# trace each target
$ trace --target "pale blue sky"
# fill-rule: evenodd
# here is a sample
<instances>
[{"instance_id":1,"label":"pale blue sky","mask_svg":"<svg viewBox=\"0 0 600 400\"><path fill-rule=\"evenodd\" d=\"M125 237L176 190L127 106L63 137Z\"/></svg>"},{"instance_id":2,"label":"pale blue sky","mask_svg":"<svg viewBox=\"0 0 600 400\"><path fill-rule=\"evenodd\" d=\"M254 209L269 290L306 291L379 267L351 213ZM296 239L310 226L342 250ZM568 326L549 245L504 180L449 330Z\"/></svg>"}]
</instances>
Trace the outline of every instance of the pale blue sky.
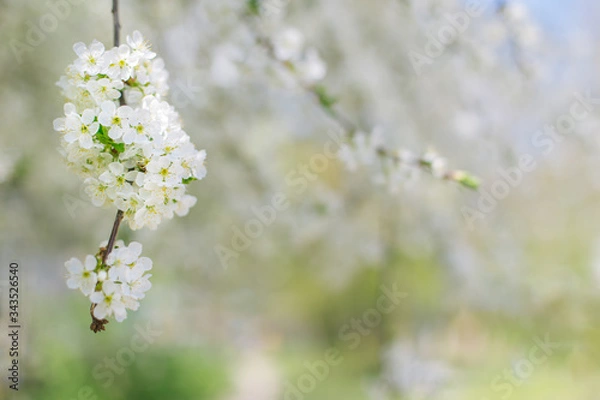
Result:
<instances>
[{"instance_id":1,"label":"pale blue sky","mask_svg":"<svg viewBox=\"0 0 600 400\"><path fill-rule=\"evenodd\" d=\"M536 18L547 30L547 31L555 36L561 36L562 31L578 27L585 31L592 31L597 32L597 21L599 6L597 0L521 0L529 6L532 13Z\"/></svg>"}]
</instances>

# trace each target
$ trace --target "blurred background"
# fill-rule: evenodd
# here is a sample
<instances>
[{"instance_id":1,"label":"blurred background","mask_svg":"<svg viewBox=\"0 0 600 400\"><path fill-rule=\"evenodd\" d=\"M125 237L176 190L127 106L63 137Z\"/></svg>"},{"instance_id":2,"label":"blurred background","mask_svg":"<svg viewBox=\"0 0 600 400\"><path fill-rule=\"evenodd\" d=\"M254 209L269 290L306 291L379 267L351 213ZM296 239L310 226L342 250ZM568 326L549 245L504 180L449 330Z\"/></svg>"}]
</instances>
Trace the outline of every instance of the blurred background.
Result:
<instances>
[{"instance_id":1,"label":"blurred background","mask_svg":"<svg viewBox=\"0 0 600 400\"><path fill-rule=\"evenodd\" d=\"M389 146L421 152L434 148L453 167L470 171L483 179L478 192L413 171L404 175L394 194L365 171L350 172L336 160L299 190L285 180L322 151L334 124L309 95L279 78L257 45L245 0L121 1L123 36L138 29L150 40L170 72L171 99L195 145L208 151L208 177L188 188L199 200L188 216L163 223L157 231L121 229L120 239L140 241L154 262L152 290L123 323L111 322L103 334L89 331L89 303L65 284L64 261L93 253L110 232L115 210L95 208L83 193L81 183L63 164L51 122L62 113L63 100L55 83L73 58L72 44L97 39L111 47L112 21L110 1L60 0L0 0L0 234L2 274L0 280L1 399L63 400L68 399L281 400L324 399L596 399L600 390L600 218L600 140L600 103L598 43L600 4L592 1L479 1L483 11L443 51L416 71L409 54L425 54L428 41L471 3L458 0L342 0L312 1L260 0L260 25L268 33L294 25L329 66L324 83L349 118L365 127L380 127ZM8 262L20 263L21 379L19 392L8 391ZM241 252L233 249L236 233L278 194L284 194L290 203ZM235 255L223 261L223 248Z\"/></svg>"}]
</instances>

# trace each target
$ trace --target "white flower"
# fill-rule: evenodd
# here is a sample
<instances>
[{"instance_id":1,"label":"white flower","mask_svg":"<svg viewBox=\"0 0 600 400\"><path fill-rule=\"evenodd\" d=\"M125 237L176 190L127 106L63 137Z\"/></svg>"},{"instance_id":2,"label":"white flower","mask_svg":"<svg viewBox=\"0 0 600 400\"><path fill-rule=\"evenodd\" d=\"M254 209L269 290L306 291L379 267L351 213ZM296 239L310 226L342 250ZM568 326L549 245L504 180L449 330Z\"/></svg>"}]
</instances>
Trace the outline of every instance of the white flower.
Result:
<instances>
[{"instance_id":1,"label":"white flower","mask_svg":"<svg viewBox=\"0 0 600 400\"><path fill-rule=\"evenodd\" d=\"M99 128L99 123L95 121L96 115L93 109L86 109L82 115L76 114L72 114L68 115L65 121L65 133L64 138L67 143L71 143L78 141L81 147L85 149L90 149L93 145L93 137L97 132Z\"/></svg>"},{"instance_id":2,"label":"white flower","mask_svg":"<svg viewBox=\"0 0 600 400\"><path fill-rule=\"evenodd\" d=\"M197 202L197 198L193 196L189 195L184 195L176 204L175 212L179 217L186 216L189 212L190 208L194 206Z\"/></svg>"},{"instance_id":3,"label":"white flower","mask_svg":"<svg viewBox=\"0 0 600 400\"><path fill-rule=\"evenodd\" d=\"M103 170L112 160L111 155L103 152L103 146L99 144L94 144L91 148L87 149L80 147L78 142L75 142L62 147L66 152L66 158L67 164L78 175L86 179L93 176L97 176L97 172Z\"/></svg>"},{"instance_id":4,"label":"white flower","mask_svg":"<svg viewBox=\"0 0 600 400\"><path fill-rule=\"evenodd\" d=\"M69 125L74 125L75 120L77 122L76 115L77 114L75 105L71 103L66 103L64 106L64 112L66 117L62 118L58 118L53 121L53 126L55 131L65 134L67 130L67 119L73 119L73 122L70 122Z\"/></svg>"},{"instance_id":5,"label":"white flower","mask_svg":"<svg viewBox=\"0 0 600 400\"><path fill-rule=\"evenodd\" d=\"M327 72L327 66L320 56L316 49L309 49L302 60L296 65L296 69L301 80L308 85L312 85L325 77Z\"/></svg>"},{"instance_id":6,"label":"white flower","mask_svg":"<svg viewBox=\"0 0 600 400\"><path fill-rule=\"evenodd\" d=\"M105 204L108 197L108 192L109 186L105 183L97 179L93 178L88 178L84 181L85 185L84 191L89 197L93 204L97 207L101 207Z\"/></svg>"},{"instance_id":7,"label":"white flower","mask_svg":"<svg viewBox=\"0 0 600 400\"><path fill-rule=\"evenodd\" d=\"M148 91L147 94L151 94L158 97L165 96L168 89L168 85L167 82L169 75L165 68L164 61L160 58L156 58L150 62L146 61L146 70L149 75L149 80L151 84L152 91Z\"/></svg>"},{"instance_id":8,"label":"white flower","mask_svg":"<svg viewBox=\"0 0 600 400\"><path fill-rule=\"evenodd\" d=\"M96 304L94 311L94 317L100 320L105 319L103 318L114 316L118 322L122 322L127 317L125 300L122 297L121 286L111 281L106 281L102 283L102 291L95 292L90 295L90 299L92 303Z\"/></svg>"},{"instance_id":9,"label":"white flower","mask_svg":"<svg viewBox=\"0 0 600 400\"><path fill-rule=\"evenodd\" d=\"M117 108L114 102L110 101L105 101L100 104L101 110L98 116L98 120L102 126L109 128L108 134L111 139L116 140L120 139L124 134L126 132L133 131L129 123L129 119L133 113L133 109L128 106L121 106Z\"/></svg>"},{"instance_id":10,"label":"white flower","mask_svg":"<svg viewBox=\"0 0 600 400\"><path fill-rule=\"evenodd\" d=\"M428 152L422 157L422 161L428 164L431 170L432 175L437 178L443 178L447 172L447 161L434 152Z\"/></svg>"},{"instance_id":11,"label":"white flower","mask_svg":"<svg viewBox=\"0 0 600 400\"><path fill-rule=\"evenodd\" d=\"M144 38L142 34L138 31L134 31L131 36L128 35L126 39L127 43L131 48L136 56L149 60L155 57L157 53L150 51L150 45Z\"/></svg>"},{"instance_id":12,"label":"white flower","mask_svg":"<svg viewBox=\"0 0 600 400\"><path fill-rule=\"evenodd\" d=\"M377 128L375 128L370 135L363 132L359 132L355 134L350 143L344 144L339 148L338 157L342 160L349 170L354 171L360 166L372 166L378 157L378 152L383 143L383 136L381 130Z\"/></svg>"},{"instance_id":13,"label":"white flower","mask_svg":"<svg viewBox=\"0 0 600 400\"><path fill-rule=\"evenodd\" d=\"M104 53L105 48L103 44L95 40L94 40L89 48L83 43L79 42L74 45L73 49L78 56L79 57L74 64L78 71L91 75L95 75L101 72L102 64L102 56Z\"/></svg>"},{"instance_id":14,"label":"white flower","mask_svg":"<svg viewBox=\"0 0 600 400\"><path fill-rule=\"evenodd\" d=\"M182 198L185 193L185 188L183 185L173 186L163 185L150 182L145 185L140 191L140 195L145 201L144 205L147 207L154 207L158 213L160 213L163 218L171 219L177 207L177 202Z\"/></svg>"},{"instance_id":15,"label":"white flower","mask_svg":"<svg viewBox=\"0 0 600 400\"><path fill-rule=\"evenodd\" d=\"M141 252L141 245L133 241L129 247L124 247L116 248L107 256L107 263L110 267L109 274L110 279L117 281L124 282L128 281L128 272L130 268L137 260Z\"/></svg>"},{"instance_id":16,"label":"white flower","mask_svg":"<svg viewBox=\"0 0 600 400\"><path fill-rule=\"evenodd\" d=\"M122 139L125 144L130 144L134 143L138 144L147 142L156 135L158 134L160 128L157 122L153 121L151 113L147 110L143 109L137 109L130 117L130 122L132 129L125 132Z\"/></svg>"},{"instance_id":17,"label":"white flower","mask_svg":"<svg viewBox=\"0 0 600 400\"><path fill-rule=\"evenodd\" d=\"M139 87L136 86L132 87L126 87L124 91L125 99L127 104L133 107L139 107L144 96L144 90Z\"/></svg>"},{"instance_id":18,"label":"white flower","mask_svg":"<svg viewBox=\"0 0 600 400\"><path fill-rule=\"evenodd\" d=\"M162 212L165 205L153 204L152 202L148 202L136 212L134 218L135 226L139 228L143 227L147 227L152 230L156 230L158 226L162 219Z\"/></svg>"},{"instance_id":19,"label":"white flower","mask_svg":"<svg viewBox=\"0 0 600 400\"><path fill-rule=\"evenodd\" d=\"M354 143L359 161L364 165L370 165L374 163L378 155L377 153L383 144L383 135L381 129L375 128L370 134L360 133L355 136Z\"/></svg>"},{"instance_id":20,"label":"white flower","mask_svg":"<svg viewBox=\"0 0 600 400\"><path fill-rule=\"evenodd\" d=\"M123 284L122 288L124 294L129 296L137 300L145 298L145 292L147 292L152 286L149 280L149 278L153 275L149 274L145 274L144 268L140 266L137 266L130 269L129 274L129 278L127 282Z\"/></svg>"},{"instance_id":21,"label":"white flower","mask_svg":"<svg viewBox=\"0 0 600 400\"><path fill-rule=\"evenodd\" d=\"M137 212L144 203L144 200L140 197L138 193L134 192L122 197L115 199L115 204L119 210L123 211L125 215L125 219L129 221L130 225L132 224L133 218ZM138 229L137 227L131 226L132 229Z\"/></svg>"},{"instance_id":22,"label":"white flower","mask_svg":"<svg viewBox=\"0 0 600 400\"><path fill-rule=\"evenodd\" d=\"M127 248L128 254L129 252L129 257L134 260L132 263L136 260L138 260L141 255L143 248L143 246L138 242L131 242Z\"/></svg>"},{"instance_id":23,"label":"white flower","mask_svg":"<svg viewBox=\"0 0 600 400\"><path fill-rule=\"evenodd\" d=\"M191 176L199 180L203 179L206 175L207 171L205 165L206 155L206 151L202 150L200 151L195 151L187 158L182 161L182 165L184 168L188 168Z\"/></svg>"},{"instance_id":24,"label":"white flower","mask_svg":"<svg viewBox=\"0 0 600 400\"><path fill-rule=\"evenodd\" d=\"M124 293L123 293L121 297L121 301L126 308L135 311L139 308L139 302L133 297Z\"/></svg>"},{"instance_id":25,"label":"white flower","mask_svg":"<svg viewBox=\"0 0 600 400\"><path fill-rule=\"evenodd\" d=\"M135 190L130 182L134 181L138 173L135 171L127 171L124 166L124 165L118 162L114 162L108 165L108 170L104 172L100 175L99 180L107 186L106 190L106 194L109 198L114 200L117 196L122 197L126 197Z\"/></svg>"},{"instance_id":26,"label":"white flower","mask_svg":"<svg viewBox=\"0 0 600 400\"><path fill-rule=\"evenodd\" d=\"M104 270L100 270L97 274L97 278L98 282L103 282L107 279L108 275L108 273Z\"/></svg>"},{"instance_id":27,"label":"white flower","mask_svg":"<svg viewBox=\"0 0 600 400\"><path fill-rule=\"evenodd\" d=\"M107 78L103 78L98 80L91 80L87 83L86 88L90 93L94 99L98 103L109 100L113 101L120 98L121 94L120 90L122 90L124 86L122 81L118 80L112 80Z\"/></svg>"},{"instance_id":28,"label":"white flower","mask_svg":"<svg viewBox=\"0 0 600 400\"><path fill-rule=\"evenodd\" d=\"M147 257L139 257L135 263L133 264L133 268L140 268L144 271L148 271L152 269L153 265L153 263L151 259Z\"/></svg>"},{"instance_id":29,"label":"white flower","mask_svg":"<svg viewBox=\"0 0 600 400\"><path fill-rule=\"evenodd\" d=\"M146 169L147 172L146 177L147 182L162 184L170 186L181 184L182 176L185 171L179 162L175 161L171 161L171 159L167 157L155 157L147 164Z\"/></svg>"},{"instance_id":30,"label":"white flower","mask_svg":"<svg viewBox=\"0 0 600 400\"><path fill-rule=\"evenodd\" d=\"M304 45L304 38L302 33L298 30L294 28L288 28L280 32L273 38L274 54L276 58L282 61L292 61L298 59L301 55Z\"/></svg>"},{"instance_id":31,"label":"white flower","mask_svg":"<svg viewBox=\"0 0 600 400\"><path fill-rule=\"evenodd\" d=\"M345 165L348 170L353 172L357 170L359 166L355 156L354 149L348 144L344 143L338 151L337 155L339 160Z\"/></svg>"},{"instance_id":32,"label":"white flower","mask_svg":"<svg viewBox=\"0 0 600 400\"><path fill-rule=\"evenodd\" d=\"M131 50L128 45L123 44L117 48L113 48L106 54L107 74L111 79L119 79L126 82L131 76L132 78L133 69L137 64L137 57L131 56Z\"/></svg>"},{"instance_id":33,"label":"white flower","mask_svg":"<svg viewBox=\"0 0 600 400\"><path fill-rule=\"evenodd\" d=\"M402 187L414 181L418 170L408 164L402 163L390 158L386 158L382 160L381 169L374 174L372 181L376 184L386 186L390 193L397 193L400 189Z\"/></svg>"},{"instance_id":34,"label":"white flower","mask_svg":"<svg viewBox=\"0 0 600 400\"><path fill-rule=\"evenodd\" d=\"M66 262L65 266L69 272L67 279L67 286L72 289L80 289L84 295L88 296L93 292L98 281L96 272L94 272L97 266L97 261L95 257L91 255L88 254L83 265L80 260L73 258Z\"/></svg>"}]
</instances>

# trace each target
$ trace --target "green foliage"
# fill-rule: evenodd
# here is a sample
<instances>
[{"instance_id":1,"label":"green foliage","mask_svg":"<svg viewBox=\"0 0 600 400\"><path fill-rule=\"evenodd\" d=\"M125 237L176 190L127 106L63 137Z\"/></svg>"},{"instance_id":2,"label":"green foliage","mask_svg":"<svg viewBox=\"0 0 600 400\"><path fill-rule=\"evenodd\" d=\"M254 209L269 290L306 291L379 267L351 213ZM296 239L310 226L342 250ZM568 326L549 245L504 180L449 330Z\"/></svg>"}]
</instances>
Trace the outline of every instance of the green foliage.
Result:
<instances>
[{"instance_id":1,"label":"green foliage","mask_svg":"<svg viewBox=\"0 0 600 400\"><path fill-rule=\"evenodd\" d=\"M121 348L118 344L103 347L103 351L112 351L113 354L98 353L100 354L78 353L75 345L67 346L56 343L44 348L43 355L45 362L43 366L27 366L31 373L23 391L32 399L56 400L86 398L121 400L210 399L218 398L228 387L224 362L214 355L205 353L196 349L167 349L151 345L147 352L136 353L136 357L131 365L119 367L120 373L113 374L114 381L110 382L94 378L94 369L104 362L105 358L115 358L115 352Z\"/></svg>"},{"instance_id":2,"label":"green foliage","mask_svg":"<svg viewBox=\"0 0 600 400\"><path fill-rule=\"evenodd\" d=\"M103 144L107 146L112 149L112 153L120 154L124 152L124 143L117 143L112 140L108 135L108 129L104 126L100 125L100 129L94 136Z\"/></svg>"},{"instance_id":3,"label":"green foliage","mask_svg":"<svg viewBox=\"0 0 600 400\"><path fill-rule=\"evenodd\" d=\"M260 15L260 0L248 0L248 7L249 11L252 15L256 15L256 16Z\"/></svg>"},{"instance_id":4,"label":"green foliage","mask_svg":"<svg viewBox=\"0 0 600 400\"><path fill-rule=\"evenodd\" d=\"M139 360L133 365L116 381L114 386L120 388L124 399L156 400L171 399L215 399L228 386L223 364L211 356L188 349L180 349L163 349L139 356Z\"/></svg>"},{"instance_id":5,"label":"green foliage","mask_svg":"<svg viewBox=\"0 0 600 400\"><path fill-rule=\"evenodd\" d=\"M192 182L197 181L198 179L194 177L188 177L190 178L186 178L182 180L182 183L187 185L188 184Z\"/></svg>"},{"instance_id":6,"label":"green foliage","mask_svg":"<svg viewBox=\"0 0 600 400\"><path fill-rule=\"evenodd\" d=\"M452 176L452 180L468 188L473 190L477 190L481 184L480 179L464 171L456 171Z\"/></svg>"},{"instance_id":7,"label":"green foliage","mask_svg":"<svg viewBox=\"0 0 600 400\"><path fill-rule=\"evenodd\" d=\"M331 110L332 106L336 104L338 100L329 94L327 90L324 86L320 85L316 85L313 90L314 92L317 96L322 107L323 107L328 110Z\"/></svg>"}]
</instances>

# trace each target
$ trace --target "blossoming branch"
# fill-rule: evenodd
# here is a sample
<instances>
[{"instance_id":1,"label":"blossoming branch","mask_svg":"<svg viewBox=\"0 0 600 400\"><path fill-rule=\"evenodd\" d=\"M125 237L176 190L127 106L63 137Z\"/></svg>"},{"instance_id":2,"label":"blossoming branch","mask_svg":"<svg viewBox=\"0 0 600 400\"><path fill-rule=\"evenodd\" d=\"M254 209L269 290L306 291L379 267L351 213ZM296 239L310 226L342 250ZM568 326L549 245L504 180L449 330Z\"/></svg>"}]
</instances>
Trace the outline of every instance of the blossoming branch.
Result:
<instances>
[{"instance_id":1,"label":"blossoming branch","mask_svg":"<svg viewBox=\"0 0 600 400\"><path fill-rule=\"evenodd\" d=\"M381 130L377 128L368 133L346 117L335 106L337 101L321 82L326 76L327 66L315 48L307 47L302 32L292 27L281 28L272 35L262 33L256 22L251 20L250 24L255 32L257 43L262 46L271 60L275 75L288 85L301 88L316 99L317 104L330 116L343 131L347 140L339 152L339 157L349 170L353 171L361 167L368 168L372 173L374 182L387 185L393 190L409 175L416 170L421 170L439 179L455 182L470 189L478 189L479 179L466 171L449 169L446 160L433 151L418 155L404 149L391 149L386 147ZM260 17L261 9L259 0L250 0L248 4L249 14L254 17Z\"/></svg>"},{"instance_id":2,"label":"blossoming branch","mask_svg":"<svg viewBox=\"0 0 600 400\"><path fill-rule=\"evenodd\" d=\"M109 316L120 322L126 318L126 309L137 310L140 301L151 286L147 272L153 267L150 258L141 257L142 245L133 241L127 246L121 241L114 242L122 219L133 231L145 227L155 229L163 220L186 215L197 199L186 192L186 186L193 181L204 178L206 152L197 150L182 127L179 115L164 98L168 91L166 71L162 60L158 58L138 31L127 37L127 43L107 50L101 42L94 41L88 46L77 42L73 47L77 57L57 83L66 99L63 117L54 120L54 129L59 133L64 157L69 168L83 180L86 192L96 207L117 207L117 217L109 241L103 244L95 255L88 255L83 262L74 257L65 264L68 271L67 285L73 289L79 289L92 303L91 311L93 319L91 329L96 332L103 329Z\"/></svg>"}]
</instances>

